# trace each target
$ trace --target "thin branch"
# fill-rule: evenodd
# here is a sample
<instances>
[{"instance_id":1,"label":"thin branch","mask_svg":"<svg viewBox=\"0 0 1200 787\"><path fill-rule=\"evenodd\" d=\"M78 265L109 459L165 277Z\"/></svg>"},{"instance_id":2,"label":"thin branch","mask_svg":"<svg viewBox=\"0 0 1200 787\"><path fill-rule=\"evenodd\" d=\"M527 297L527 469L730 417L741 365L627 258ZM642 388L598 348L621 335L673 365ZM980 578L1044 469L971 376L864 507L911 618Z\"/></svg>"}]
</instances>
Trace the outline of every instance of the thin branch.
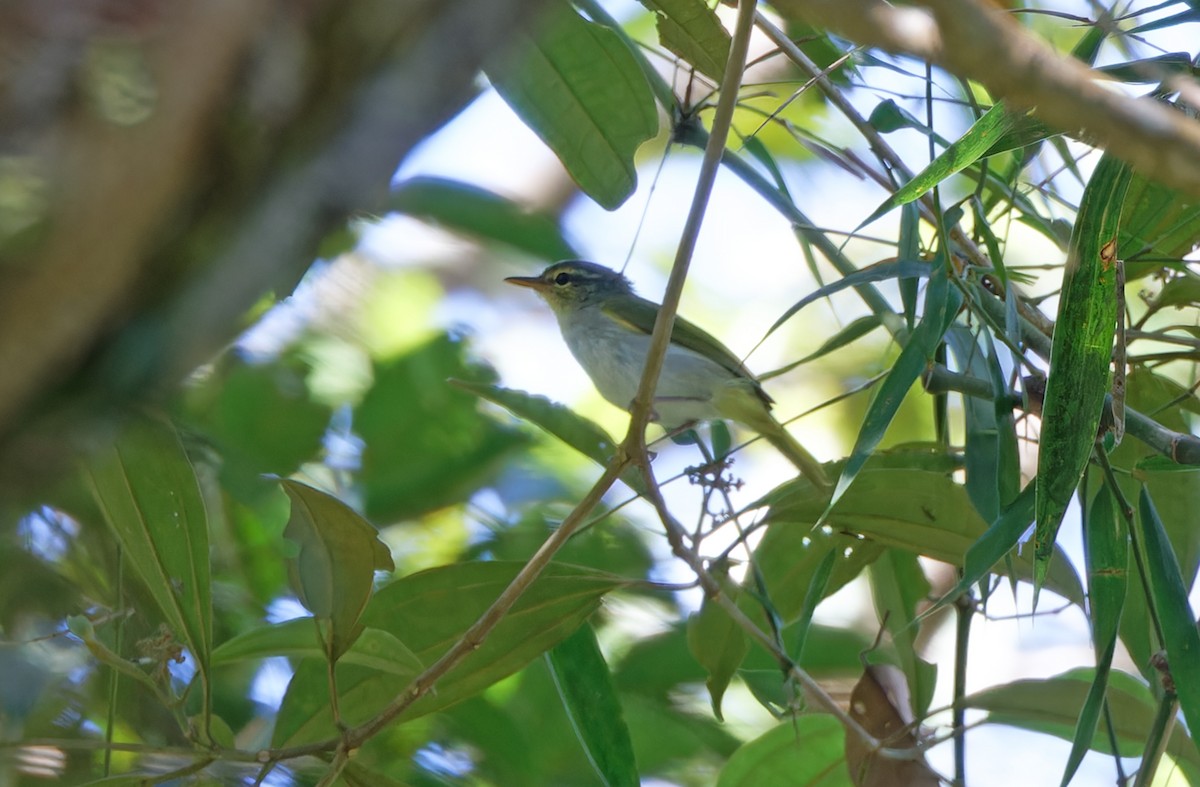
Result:
<instances>
[{"instance_id":1,"label":"thin branch","mask_svg":"<svg viewBox=\"0 0 1200 787\"><path fill-rule=\"evenodd\" d=\"M342 745L349 749L357 748L384 728L414 703L433 690L439 680L479 647L512 607L533 583L559 550L585 521L588 515L631 462L627 454L619 450L591 489L528 561L514 579L480 617L445 654L419 675L382 710L371 719L356 727L349 729L340 737L305 745L262 752L259 758L265 761L277 761L315 753L337 750Z\"/></svg>"},{"instance_id":2,"label":"thin branch","mask_svg":"<svg viewBox=\"0 0 1200 787\"><path fill-rule=\"evenodd\" d=\"M818 27L833 29L857 43L937 63L958 76L973 79L1014 106L1032 107L1036 115L1050 126L1065 133L1083 137L1124 160L1149 177L1193 195L1200 195L1200 124L1153 98L1132 98L1101 83L1111 81L1076 59L1058 53L1000 9L981 0L921 0L926 9L893 6L880 0L776 0L775 7L787 17L802 18Z\"/></svg>"}]
</instances>

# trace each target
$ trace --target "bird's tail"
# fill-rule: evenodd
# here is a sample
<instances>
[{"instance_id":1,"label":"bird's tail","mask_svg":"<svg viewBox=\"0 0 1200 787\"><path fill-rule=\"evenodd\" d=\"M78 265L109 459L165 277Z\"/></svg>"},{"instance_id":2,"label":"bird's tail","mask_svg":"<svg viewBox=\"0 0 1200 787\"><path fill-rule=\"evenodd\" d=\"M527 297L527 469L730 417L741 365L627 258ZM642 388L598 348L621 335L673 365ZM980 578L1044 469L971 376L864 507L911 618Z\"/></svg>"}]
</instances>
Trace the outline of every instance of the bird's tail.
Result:
<instances>
[{"instance_id":1,"label":"bird's tail","mask_svg":"<svg viewBox=\"0 0 1200 787\"><path fill-rule=\"evenodd\" d=\"M829 490L832 485L824 471L822 464L797 441L784 427L768 415L770 424L752 425L761 435L794 464L803 476L816 487L822 490Z\"/></svg>"}]
</instances>

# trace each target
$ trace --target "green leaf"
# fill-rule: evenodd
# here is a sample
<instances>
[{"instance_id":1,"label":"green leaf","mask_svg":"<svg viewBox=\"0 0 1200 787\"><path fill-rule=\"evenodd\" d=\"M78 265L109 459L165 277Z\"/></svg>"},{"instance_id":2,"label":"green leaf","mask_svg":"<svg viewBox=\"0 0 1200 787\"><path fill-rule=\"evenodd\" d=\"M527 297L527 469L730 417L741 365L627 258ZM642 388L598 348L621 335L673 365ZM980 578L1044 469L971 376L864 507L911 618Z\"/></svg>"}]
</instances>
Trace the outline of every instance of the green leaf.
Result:
<instances>
[{"instance_id":1,"label":"green leaf","mask_svg":"<svg viewBox=\"0 0 1200 787\"><path fill-rule=\"evenodd\" d=\"M591 626L585 623L546 654L553 678L576 733L584 747L597 774L605 784L614 787L640 784L631 738L624 721L622 708L610 673Z\"/></svg>"},{"instance_id":2,"label":"green leaf","mask_svg":"<svg viewBox=\"0 0 1200 787\"><path fill-rule=\"evenodd\" d=\"M771 334L807 305L847 288L884 280L917 278L930 276L933 271L933 266L926 262L913 260L898 260L898 261L878 263L858 270L830 283L807 295L784 312L769 329L764 337Z\"/></svg>"},{"instance_id":3,"label":"green leaf","mask_svg":"<svg viewBox=\"0 0 1200 787\"><path fill-rule=\"evenodd\" d=\"M932 700L936 677L936 667L920 658L916 650L919 628L916 608L928 597L931 587L914 553L889 548L868 569L874 603L878 618L885 621L908 685L914 719L924 716Z\"/></svg>"},{"instance_id":4,"label":"green leaf","mask_svg":"<svg viewBox=\"0 0 1200 787\"><path fill-rule=\"evenodd\" d=\"M843 729L832 716L813 714L784 721L756 739L746 742L726 762L716 782L717 787L760 787L764 785L788 785L792 787L849 787L853 784L845 764Z\"/></svg>"},{"instance_id":5,"label":"green leaf","mask_svg":"<svg viewBox=\"0 0 1200 787\"><path fill-rule=\"evenodd\" d=\"M636 187L635 153L640 144L658 132L658 114L647 80L632 52L615 32L604 26L586 21L565 2L552 5L539 19L540 28L534 36L515 34L512 56L487 68L487 74L496 90L530 128L555 152L573 179L594 201L611 210L623 203Z\"/></svg>"},{"instance_id":6,"label":"green leaf","mask_svg":"<svg viewBox=\"0 0 1200 787\"><path fill-rule=\"evenodd\" d=\"M1200 563L1200 528L1195 527L1195 501L1200 499L1200 472L1151 473L1143 475L1141 482L1131 475L1118 471L1118 483L1127 500L1135 500L1143 483L1155 502L1155 506L1180 565L1185 586L1193 585ZM1190 428L1186 410L1190 408L1189 400L1194 400L1187 389L1176 382L1140 367L1127 376L1127 406L1143 413L1153 413L1155 420L1171 430L1187 432ZM1122 640L1131 657L1147 680L1158 680L1158 674L1151 663L1151 656L1162 647L1150 621L1147 597L1140 582L1131 582L1128 588L1120 623ZM1158 456L1153 450L1136 440L1124 440L1109 456L1114 468L1133 470L1146 456ZM1098 489L1094 480L1085 494L1094 495ZM1088 474L1092 478L1098 478L1098 474Z\"/></svg>"},{"instance_id":7,"label":"green leaf","mask_svg":"<svg viewBox=\"0 0 1200 787\"><path fill-rule=\"evenodd\" d=\"M537 426L601 466L605 466L613 458L617 443L601 427L564 406L550 401L546 397L490 384L455 379L450 382L456 387L499 405L518 417ZM641 493L644 489L644 483L637 472L629 470L620 477L630 488Z\"/></svg>"},{"instance_id":8,"label":"green leaf","mask_svg":"<svg viewBox=\"0 0 1200 787\"><path fill-rule=\"evenodd\" d=\"M1015 425L1003 375L989 341L984 348L965 327L952 326L946 335L948 345L954 353L959 368L977 379L990 379L993 383L993 400L963 396L966 433L965 448L966 489L977 509L986 521L994 521L1019 484L1020 473Z\"/></svg>"},{"instance_id":9,"label":"green leaf","mask_svg":"<svg viewBox=\"0 0 1200 787\"><path fill-rule=\"evenodd\" d=\"M1119 622L1127 588L1129 564L1128 534L1123 521L1116 516L1114 496L1107 486L1100 489L1087 513L1085 558L1088 565L1089 608L1096 663L1095 675L1077 722L1072 747L1061 783L1065 787L1072 779L1094 737L1107 692L1108 679L1118 638Z\"/></svg>"},{"instance_id":10,"label":"green leaf","mask_svg":"<svg viewBox=\"0 0 1200 787\"><path fill-rule=\"evenodd\" d=\"M1008 111L1002 102L998 102L956 141L948 147L928 166L892 195L858 226L862 228L897 207L916 200L939 183L982 158L1017 125L1018 116Z\"/></svg>"},{"instance_id":11,"label":"green leaf","mask_svg":"<svg viewBox=\"0 0 1200 787\"><path fill-rule=\"evenodd\" d=\"M1169 669L1182 710L1190 730L1200 729L1200 635L1188 598L1188 588L1184 583L1178 561L1148 491L1144 487L1139 496L1139 515L1137 519L1145 552L1146 569L1154 604L1161 626Z\"/></svg>"},{"instance_id":12,"label":"green leaf","mask_svg":"<svg viewBox=\"0 0 1200 787\"><path fill-rule=\"evenodd\" d=\"M477 397L449 386L448 377L488 383L496 379L492 369L466 361L462 345L443 335L401 356L376 363L374 370L375 383L354 412L354 426L365 442L361 475L365 513L373 521L384 522L413 517L466 499L502 468L508 455L528 442L528 436L479 412Z\"/></svg>"},{"instance_id":13,"label":"green leaf","mask_svg":"<svg viewBox=\"0 0 1200 787\"><path fill-rule=\"evenodd\" d=\"M988 711L987 721L1053 735L1067 741L1073 740L1080 710L1094 680L1094 669L1078 669L1052 678L1015 681L966 696L963 706ZM1157 701L1146 686L1126 673L1113 670L1110 674L1107 696L1120 755L1124 757L1142 756L1147 732L1152 726L1157 710ZM1169 739L1168 752L1184 770L1190 781L1200 774L1200 755L1181 725L1174 725ZM1098 730L1089 743L1090 749L1107 754L1113 754L1108 733Z\"/></svg>"},{"instance_id":14,"label":"green leaf","mask_svg":"<svg viewBox=\"0 0 1200 787\"><path fill-rule=\"evenodd\" d=\"M1035 594L1045 575L1061 520L1093 449L1105 396L1108 391L1113 338L1116 324L1116 276L1118 223L1130 176L1129 166L1107 154L1101 160L1084 192L1071 241L1055 329L1042 417L1037 478L1036 524L1033 544L1036 564Z\"/></svg>"},{"instance_id":15,"label":"green leaf","mask_svg":"<svg viewBox=\"0 0 1200 787\"><path fill-rule=\"evenodd\" d=\"M207 714L213 621L208 516L196 473L173 427L165 421L145 418L132 421L113 445L98 451L84 469L95 501L125 553L126 559L145 585L173 633L190 650L205 690L205 710Z\"/></svg>"},{"instance_id":16,"label":"green leaf","mask_svg":"<svg viewBox=\"0 0 1200 787\"><path fill-rule=\"evenodd\" d=\"M1169 279L1163 286L1158 296L1153 303L1154 307L1159 309L1173 306L1178 307L1192 305L1200 303L1200 278L1189 274L1186 274Z\"/></svg>"},{"instance_id":17,"label":"green leaf","mask_svg":"<svg viewBox=\"0 0 1200 787\"><path fill-rule=\"evenodd\" d=\"M325 659L325 651L311 618L299 618L281 623L256 627L224 642L213 651L213 664L223 664L279 656L291 659ZM422 662L404 643L391 633L366 626L352 645L340 659L341 663L359 665L383 672L412 678L424 669Z\"/></svg>"},{"instance_id":18,"label":"green leaf","mask_svg":"<svg viewBox=\"0 0 1200 787\"><path fill-rule=\"evenodd\" d=\"M289 475L320 453L322 437L331 418L331 408L310 399L304 375L308 370L291 359L282 359L269 364L251 365L235 359L221 366L196 388L187 393L199 426L221 451L221 472L224 483L236 487L251 482L260 483L261 474Z\"/></svg>"},{"instance_id":19,"label":"green leaf","mask_svg":"<svg viewBox=\"0 0 1200 787\"><path fill-rule=\"evenodd\" d=\"M740 667L750 647L746 633L721 606L711 599L705 597L699 612L690 614L687 625L687 640L689 649L694 657L704 668L708 676L706 683L715 717L722 722L721 702L725 691Z\"/></svg>"},{"instance_id":20,"label":"green leaf","mask_svg":"<svg viewBox=\"0 0 1200 787\"><path fill-rule=\"evenodd\" d=\"M655 12L655 19L660 41L665 48L687 61L699 71L717 82L722 79L730 47L731 37L714 12L708 5L700 0L643 0L644 4Z\"/></svg>"},{"instance_id":21,"label":"green leaf","mask_svg":"<svg viewBox=\"0 0 1200 787\"><path fill-rule=\"evenodd\" d=\"M483 240L502 243L530 255L550 262L580 257L578 253L565 239L556 221L550 216L525 209L516 203L497 194L468 183L442 178L425 176L404 180L393 190L387 205L392 210L429 221L441 227Z\"/></svg>"},{"instance_id":22,"label":"green leaf","mask_svg":"<svg viewBox=\"0 0 1200 787\"><path fill-rule=\"evenodd\" d=\"M932 359L934 351L957 314L962 297L958 289L949 287L948 265L943 261L935 266L926 295L925 312L884 381L879 385L868 409L851 453L841 471L829 505L834 506L850 486L873 452L879 445L908 392Z\"/></svg>"},{"instance_id":23,"label":"green leaf","mask_svg":"<svg viewBox=\"0 0 1200 787\"><path fill-rule=\"evenodd\" d=\"M933 607L923 613L923 617L951 602L989 574L995 566L1015 548L1033 520L1036 492L1036 481L1029 484L970 547L965 554L961 575L954 588L940 598ZM1056 571L1057 565L1051 567L1051 572Z\"/></svg>"},{"instance_id":24,"label":"green leaf","mask_svg":"<svg viewBox=\"0 0 1200 787\"><path fill-rule=\"evenodd\" d=\"M394 567L389 548L380 540L374 527L337 498L295 481L282 479L281 485L291 500L291 515L282 535L299 546L299 554L288 561L289 581L299 600L322 623L328 623L328 631L322 633L329 661L334 662L351 646L362 630L359 620L371 595L375 570L392 571Z\"/></svg>"},{"instance_id":25,"label":"green leaf","mask_svg":"<svg viewBox=\"0 0 1200 787\"><path fill-rule=\"evenodd\" d=\"M852 534L863 537L852 549L895 547L963 567L973 546L991 531L973 506L964 488L944 473L915 469L869 467L860 473L851 490L829 510L825 522L832 534ZM792 528L816 541L823 528L812 532L811 528L823 509L823 501L815 496L805 497L777 492L770 495L781 502L773 505L766 518L771 530ZM1058 558L1051 566L1045 585L1073 603L1083 605L1083 592L1077 576L1064 556L1056 551ZM1031 510L1032 494L1027 492L1015 505L1004 527L1016 532L1012 544L1031 520L1025 515ZM1028 555L1018 555L1012 562L1018 578L1032 580L1034 564ZM976 556L975 568L985 573L995 565L995 560L986 564ZM773 590L771 596L782 612L785 608ZM786 556L797 561L796 551ZM772 554L765 552L761 564Z\"/></svg>"},{"instance_id":26,"label":"green leaf","mask_svg":"<svg viewBox=\"0 0 1200 787\"><path fill-rule=\"evenodd\" d=\"M628 583L619 577L574 566L551 564L523 595L482 644L438 682L437 689L411 705L398 719L409 720L440 710L477 693L520 669L574 631L598 606L603 595ZM421 664L433 664L454 644L506 588L524 564L516 562L454 564L424 571L399 579L375 593L361 619L364 626L385 631L403 642ZM280 709L273 738L276 746L294 745L336 736L329 708L327 667L321 660L305 659L299 663ZM409 685L409 677L339 661L336 670L341 716L348 725L360 724L376 714Z\"/></svg>"}]
</instances>

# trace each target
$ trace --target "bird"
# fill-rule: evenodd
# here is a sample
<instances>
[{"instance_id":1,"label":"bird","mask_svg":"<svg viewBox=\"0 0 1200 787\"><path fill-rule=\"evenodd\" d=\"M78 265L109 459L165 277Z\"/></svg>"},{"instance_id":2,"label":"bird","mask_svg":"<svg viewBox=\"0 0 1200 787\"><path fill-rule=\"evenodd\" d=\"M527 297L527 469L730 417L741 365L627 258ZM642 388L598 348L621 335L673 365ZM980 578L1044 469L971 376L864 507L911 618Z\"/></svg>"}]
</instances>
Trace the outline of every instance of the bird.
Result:
<instances>
[{"instance_id":1,"label":"bird","mask_svg":"<svg viewBox=\"0 0 1200 787\"><path fill-rule=\"evenodd\" d=\"M568 347L606 401L628 410L637 392L660 305L637 295L629 279L619 272L591 261L567 260L552 264L535 277L506 277L505 282L534 290L552 309ZM742 361L712 335L677 315L653 400L652 418L670 432L700 422L724 419L736 421L761 435L794 464L803 476L820 489L830 485L822 465L771 415L772 399Z\"/></svg>"}]
</instances>

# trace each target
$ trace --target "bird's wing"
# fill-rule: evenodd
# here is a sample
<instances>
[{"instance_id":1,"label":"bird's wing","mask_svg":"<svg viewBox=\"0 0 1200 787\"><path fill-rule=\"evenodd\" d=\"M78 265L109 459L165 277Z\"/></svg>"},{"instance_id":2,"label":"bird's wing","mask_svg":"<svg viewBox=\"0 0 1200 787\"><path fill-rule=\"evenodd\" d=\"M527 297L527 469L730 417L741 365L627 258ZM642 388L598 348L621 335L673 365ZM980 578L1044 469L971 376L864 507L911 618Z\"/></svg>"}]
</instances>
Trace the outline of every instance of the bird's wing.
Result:
<instances>
[{"instance_id":1,"label":"bird's wing","mask_svg":"<svg viewBox=\"0 0 1200 787\"><path fill-rule=\"evenodd\" d=\"M735 375L750 380L758 394L768 406L773 401L762 389L753 373L726 347L717 339L696 325L677 315L673 327L672 342L714 360ZM633 330L650 335L653 330L659 307L651 301L634 296L601 307L607 316Z\"/></svg>"}]
</instances>

